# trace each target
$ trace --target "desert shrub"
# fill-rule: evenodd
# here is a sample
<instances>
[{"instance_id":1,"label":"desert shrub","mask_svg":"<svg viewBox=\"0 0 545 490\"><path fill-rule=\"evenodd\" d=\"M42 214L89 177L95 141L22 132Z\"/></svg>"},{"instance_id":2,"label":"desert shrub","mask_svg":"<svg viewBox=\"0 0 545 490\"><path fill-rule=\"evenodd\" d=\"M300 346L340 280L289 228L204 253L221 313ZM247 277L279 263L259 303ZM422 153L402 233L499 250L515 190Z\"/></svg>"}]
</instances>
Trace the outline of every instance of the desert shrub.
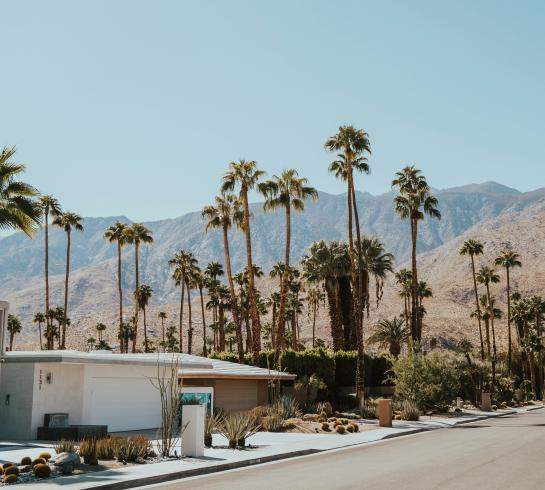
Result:
<instances>
[{"instance_id":1,"label":"desert shrub","mask_svg":"<svg viewBox=\"0 0 545 490\"><path fill-rule=\"evenodd\" d=\"M301 418L302 414L299 404L295 398L291 396L287 395L280 395L274 401L272 405L272 409L277 413L281 415L286 419L291 418Z\"/></svg>"},{"instance_id":2,"label":"desert shrub","mask_svg":"<svg viewBox=\"0 0 545 490\"><path fill-rule=\"evenodd\" d=\"M337 433L341 434L345 434L346 432L346 427L343 425L337 425L336 430Z\"/></svg>"},{"instance_id":3,"label":"desert shrub","mask_svg":"<svg viewBox=\"0 0 545 490\"><path fill-rule=\"evenodd\" d=\"M89 438L81 441L79 445L78 452L79 456L83 459L84 463L92 465L98 464L97 457L97 440L94 438Z\"/></svg>"},{"instance_id":4,"label":"desert shrub","mask_svg":"<svg viewBox=\"0 0 545 490\"><path fill-rule=\"evenodd\" d=\"M248 413L238 412L226 414L218 428L220 433L228 440L229 447L234 450L238 446L245 446L246 439L258 432L260 425L256 418Z\"/></svg>"},{"instance_id":5,"label":"desert shrub","mask_svg":"<svg viewBox=\"0 0 545 490\"><path fill-rule=\"evenodd\" d=\"M50 458L51 460L51 454L48 452L41 452L38 457L46 460L47 462Z\"/></svg>"},{"instance_id":6,"label":"desert shrub","mask_svg":"<svg viewBox=\"0 0 545 490\"><path fill-rule=\"evenodd\" d=\"M26 456L21 459L20 465L23 466L31 465L32 463L32 459L30 457Z\"/></svg>"},{"instance_id":7,"label":"desert shrub","mask_svg":"<svg viewBox=\"0 0 545 490\"><path fill-rule=\"evenodd\" d=\"M362 418L369 419L377 419L377 401L375 398L367 397L364 400L363 409L362 407L361 414Z\"/></svg>"},{"instance_id":8,"label":"desert shrub","mask_svg":"<svg viewBox=\"0 0 545 490\"><path fill-rule=\"evenodd\" d=\"M286 429L288 427L284 424L286 420L283 414L273 411L271 414L261 419L261 426L265 431L274 432L279 432Z\"/></svg>"},{"instance_id":9,"label":"desert shrub","mask_svg":"<svg viewBox=\"0 0 545 490\"><path fill-rule=\"evenodd\" d=\"M73 441L69 440L61 439L54 447L55 452L58 454L65 452L74 453L76 452L76 443Z\"/></svg>"},{"instance_id":10,"label":"desert shrub","mask_svg":"<svg viewBox=\"0 0 545 490\"><path fill-rule=\"evenodd\" d=\"M16 483L18 480L18 476L15 474L8 474L10 475L5 475L2 480L3 483L8 484Z\"/></svg>"},{"instance_id":11,"label":"desert shrub","mask_svg":"<svg viewBox=\"0 0 545 490\"><path fill-rule=\"evenodd\" d=\"M224 415L223 411L216 411L211 415L207 415L205 421L204 439L204 443L206 447L212 447L212 436L213 432L217 431L223 419ZM253 415L257 418L259 415ZM262 407L256 407L256 409ZM262 408L268 408L267 406Z\"/></svg>"},{"instance_id":12,"label":"desert shrub","mask_svg":"<svg viewBox=\"0 0 545 490\"><path fill-rule=\"evenodd\" d=\"M417 405L413 402L409 400L404 400L402 404L402 409L401 407L400 415L402 420L411 421L419 421L420 411Z\"/></svg>"},{"instance_id":13,"label":"desert shrub","mask_svg":"<svg viewBox=\"0 0 545 490\"><path fill-rule=\"evenodd\" d=\"M10 466L4 470L4 475L9 475L13 474L18 476L20 473L19 468L16 466Z\"/></svg>"},{"instance_id":14,"label":"desert shrub","mask_svg":"<svg viewBox=\"0 0 545 490\"><path fill-rule=\"evenodd\" d=\"M32 464L32 468L33 467L39 464L46 464L46 461L42 458L37 458L33 460L31 466Z\"/></svg>"},{"instance_id":15,"label":"desert shrub","mask_svg":"<svg viewBox=\"0 0 545 490\"><path fill-rule=\"evenodd\" d=\"M97 459L106 460L111 460L115 459L116 447L120 438L118 437L110 437L96 440L96 455Z\"/></svg>"},{"instance_id":16,"label":"desert shrub","mask_svg":"<svg viewBox=\"0 0 545 490\"><path fill-rule=\"evenodd\" d=\"M452 356L447 353L433 352L427 355L413 353L397 359L392 368L392 377L395 382L395 393L398 398L412 401L421 409L427 409L436 408L442 410L449 406L450 402L456 397L460 388L460 380L455 361Z\"/></svg>"},{"instance_id":17,"label":"desert shrub","mask_svg":"<svg viewBox=\"0 0 545 490\"><path fill-rule=\"evenodd\" d=\"M139 457L144 459L150 455L153 449L150 441L141 435L136 437L120 438L115 446L115 457L121 462L135 462Z\"/></svg>"},{"instance_id":18,"label":"desert shrub","mask_svg":"<svg viewBox=\"0 0 545 490\"><path fill-rule=\"evenodd\" d=\"M39 464L38 464L33 467L33 471L34 475L38 478L46 478L50 476L51 474L51 469L48 464L41 463Z\"/></svg>"}]
</instances>

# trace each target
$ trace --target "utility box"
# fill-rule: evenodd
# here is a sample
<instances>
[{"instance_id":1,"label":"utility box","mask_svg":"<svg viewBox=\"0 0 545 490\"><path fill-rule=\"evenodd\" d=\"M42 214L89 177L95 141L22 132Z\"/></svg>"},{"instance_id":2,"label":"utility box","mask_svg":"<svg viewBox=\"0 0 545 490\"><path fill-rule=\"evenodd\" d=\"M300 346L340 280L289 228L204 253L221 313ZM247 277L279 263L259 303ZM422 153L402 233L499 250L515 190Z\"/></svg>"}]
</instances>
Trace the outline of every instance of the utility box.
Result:
<instances>
[{"instance_id":1,"label":"utility box","mask_svg":"<svg viewBox=\"0 0 545 490\"><path fill-rule=\"evenodd\" d=\"M392 401L389 399L378 399L378 410L379 426L384 427L392 427Z\"/></svg>"},{"instance_id":2,"label":"utility box","mask_svg":"<svg viewBox=\"0 0 545 490\"><path fill-rule=\"evenodd\" d=\"M184 456L191 457L200 457L204 456L204 436L205 414L205 405L184 405L182 408L182 428L184 429L182 435L182 452Z\"/></svg>"}]
</instances>

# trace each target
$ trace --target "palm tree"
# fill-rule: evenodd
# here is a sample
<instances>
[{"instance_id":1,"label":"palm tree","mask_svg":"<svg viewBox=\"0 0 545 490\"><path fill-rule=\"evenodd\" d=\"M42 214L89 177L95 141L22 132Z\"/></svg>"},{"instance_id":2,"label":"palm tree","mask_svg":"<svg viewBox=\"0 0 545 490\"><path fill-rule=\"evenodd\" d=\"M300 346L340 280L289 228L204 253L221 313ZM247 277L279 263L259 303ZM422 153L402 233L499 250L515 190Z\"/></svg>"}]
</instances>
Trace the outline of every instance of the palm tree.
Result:
<instances>
[{"instance_id":1,"label":"palm tree","mask_svg":"<svg viewBox=\"0 0 545 490\"><path fill-rule=\"evenodd\" d=\"M71 233L73 229L79 231L83 231L83 224L82 226L83 219L80 215L70 212L61 212L53 221L53 225L63 229L66 233L67 237L66 260L65 285L64 298L64 312L65 316L63 321L62 330L61 348L65 350L66 332L66 325L68 302L68 290L70 266Z\"/></svg>"},{"instance_id":2,"label":"palm tree","mask_svg":"<svg viewBox=\"0 0 545 490\"><path fill-rule=\"evenodd\" d=\"M359 408L363 410L364 398L364 357L363 334L363 278L361 274L357 278L356 265L356 257L353 238L353 214L356 227L356 244L360 260L362 256L361 249L361 235L357 204L355 198L355 189L353 177L354 169L368 174L369 168L364 157L365 153L371 154L369 137L365 131L357 129L349 125L339 127L339 132L326 140L325 149L332 152L341 151L340 159L332 163L329 168L336 176L347 183L348 232L354 305L353 310L358 356L356 374L356 394Z\"/></svg>"},{"instance_id":3,"label":"palm tree","mask_svg":"<svg viewBox=\"0 0 545 490\"><path fill-rule=\"evenodd\" d=\"M4 147L0 153L0 228L21 231L32 238L34 232L39 226L41 219L42 212L39 206L34 199L39 193L33 186L17 180L20 174L26 170L25 165L14 163L10 161L16 151L15 145L12 147Z\"/></svg>"},{"instance_id":4,"label":"palm tree","mask_svg":"<svg viewBox=\"0 0 545 490\"><path fill-rule=\"evenodd\" d=\"M144 350L146 353L149 351L149 347L147 333L146 308L153 293L153 289L149 285L145 284L141 284L135 292L135 301L143 312L144 326ZM137 324L135 321L135 329L137 328ZM136 331L134 336L136 338ZM134 346L134 340L133 343Z\"/></svg>"},{"instance_id":5,"label":"palm tree","mask_svg":"<svg viewBox=\"0 0 545 490\"><path fill-rule=\"evenodd\" d=\"M395 273L395 278L396 282L400 287L399 294L404 300L404 309L403 318L407 328L409 324L410 305L412 288L412 273L407 269L403 268Z\"/></svg>"},{"instance_id":6,"label":"palm tree","mask_svg":"<svg viewBox=\"0 0 545 490\"><path fill-rule=\"evenodd\" d=\"M206 331L207 326L206 323L205 310L203 294L203 290L206 286L207 282L207 276L200 270L194 274L193 281L194 285L199 291L203 329L203 356L207 358Z\"/></svg>"},{"instance_id":7,"label":"palm tree","mask_svg":"<svg viewBox=\"0 0 545 490\"><path fill-rule=\"evenodd\" d=\"M500 279L499 275L495 272L494 268L486 266L481 266L479 270L476 275L476 279L479 284L484 284L486 289L486 298L487 312L491 327L492 331L493 337L495 336L494 325L494 319L495 317L493 313L494 302L493 301L490 292L490 283L499 283ZM491 355L490 346L489 340L487 350L489 356ZM494 349L494 358L496 357L496 353ZM494 347L495 350L495 344Z\"/></svg>"},{"instance_id":8,"label":"palm tree","mask_svg":"<svg viewBox=\"0 0 545 490\"><path fill-rule=\"evenodd\" d=\"M417 306L418 294L418 280L416 254L418 231L418 222L427 215L440 220L441 214L437 207L439 201L430 194L430 189L425 177L413 166L407 166L401 171L396 173L396 177L392 182L392 186L398 188L399 194L394 199L395 210L402 220L409 219L410 223L412 245L411 256L412 289L411 302L411 336L415 344L420 344L422 327Z\"/></svg>"},{"instance_id":9,"label":"palm tree","mask_svg":"<svg viewBox=\"0 0 545 490\"><path fill-rule=\"evenodd\" d=\"M383 319L376 325L375 330L372 335L367 341L372 344L375 343L388 348L391 355L397 358L401 352L402 344L408 340L410 336L410 331L402 320L395 317L391 320Z\"/></svg>"},{"instance_id":10,"label":"palm tree","mask_svg":"<svg viewBox=\"0 0 545 490\"><path fill-rule=\"evenodd\" d=\"M97 342L95 338L93 337L89 337L86 341L89 347L89 351L93 350L96 346L96 342Z\"/></svg>"},{"instance_id":11,"label":"palm tree","mask_svg":"<svg viewBox=\"0 0 545 490\"><path fill-rule=\"evenodd\" d=\"M44 264L45 274L44 272L45 280L45 312L49 311L50 307L49 302L49 254L48 250L49 238L49 216L56 217L61 213L61 209L57 199L50 195L42 195L39 200L39 205L42 211L43 215L45 243L45 257ZM46 327L47 349L53 349L53 339L50 330L50 318L46 316Z\"/></svg>"},{"instance_id":12,"label":"palm tree","mask_svg":"<svg viewBox=\"0 0 545 490\"><path fill-rule=\"evenodd\" d=\"M158 315L158 317L161 321L162 340L164 346L165 340L165 335L164 320L167 319L167 315L166 312L162 311L160 311Z\"/></svg>"},{"instance_id":13,"label":"palm tree","mask_svg":"<svg viewBox=\"0 0 545 490\"><path fill-rule=\"evenodd\" d=\"M475 239L467 239L460 250L460 255L469 255L471 260L472 275L474 288L475 301L475 305L477 313L476 318L477 316L479 330L481 351L481 359L484 360L484 349L483 336L481 322L481 316L477 283L474 257L483 254L483 244Z\"/></svg>"},{"instance_id":14,"label":"palm tree","mask_svg":"<svg viewBox=\"0 0 545 490\"><path fill-rule=\"evenodd\" d=\"M44 314L40 312L37 312L34 317L33 321L34 323L38 323L39 333L40 346L40 350L43 350L42 334L42 330L41 326L46 320L46 318Z\"/></svg>"},{"instance_id":15,"label":"palm tree","mask_svg":"<svg viewBox=\"0 0 545 490\"><path fill-rule=\"evenodd\" d=\"M118 284L119 306L119 332L121 333L123 322L123 310L122 287L122 264L121 260L122 248L127 244L127 232L128 226L125 224L118 221L115 224L110 226L104 233L104 239L108 240L109 243L116 243L118 255ZM129 351L124 349L123 342L120 343L122 347L121 352Z\"/></svg>"},{"instance_id":16,"label":"palm tree","mask_svg":"<svg viewBox=\"0 0 545 490\"><path fill-rule=\"evenodd\" d=\"M312 348L315 348L315 333L316 321L317 313L321 303L325 301L325 295L323 291L319 288L315 287L311 287L307 292L306 299L305 297L309 310L309 316L312 310Z\"/></svg>"},{"instance_id":17,"label":"palm tree","mask_svg":"<svg viewBox=\"0 0 545 490\"><path fill-rule=\"evenodd\" d=\"M309 198L318 199L318 193L315 189L307 185L308 179L299 177L297 170L291 169L282 172L280 176L274 175L271 179L259 184L259 190L265 196L264 211L273 211L282 207L285 211L285 222L286 238L284 266L281 283L279 311L277 319L277 325L273 325L272 340L277 356L284 347L285 313L288 290L288 281L291 243L291 211L304 212L304 201Z\"/></svg>"},{"instance_id":18,"label":"palm tree","mask_svg":"<svg viewBox=\"0 0 545 490\"><path fill-rule=\"evenodd\" d=\"M244 364L244 351L242 335L242 327L232 273L230 255L228 234L229 230L234 223L239 227L243 220L242 203L234 194L223 193L215 198L215 205L205 207L202 212L202 216L207 220L205 230L217 228L221 228L223 235L223 244L226 270L229 287L231 302L231 309L236 329L235 331L239 364ZM221 274L215 274L209 268L212 264L211 262L207 268L207 274L214 279Z\"/></svg>"},{"instance_id":19,"label":"palm tree","mask_svg":"<svg viewBox=\"0 0 545 490\"><path fill-rule=\"evenodd\" d=\"M176 286L181 286L180 314L179 323L179 332L180 352L182 352L183 326L183 304L185 287L188 291L188 297L187 301L188 307L188 353L191 353L192 345L192 320L191 315L190 282L192 277L198 270L198 262L191 251L187 250L182 250L175 254L173 258L169 260L169 264L174 270L172 276L175 282Z\"/></svg>"},{"instance_id":20,"label":"palm tree","mask_svg":"<svg viewBox=\"0 0 545 490\"><path fill-rule=\"evenodd\" d=\"M22 325L19 319L15 315L8 314L7 329L10 335L9 340L9 350L13 352L13 341L16 334L20 333L22 329Z\"/></svg>"},{"instance_id":21,"label":"palm tree","mask_svg":"<svg viewBox=\"0 0 545 490\"><path fill-rule=\"evenodd\" d=\"M135 294L139 289L139 250L141 244L149 244L153 243L153 238L151 230L142 224L140 223L135 223L127 227L126 234L126 242L134 245L135 261ZM135 310L134 314L135 318L135 335L132 346L132 351L135 352L138 329L139 310L140 308L138 301L135 300Z\"/></svg>"},{"instance_id":22,"label":"palm tree","mask_svg":"<svg viewBox=\"0 0 545 490\"><path fill-rule=\"evenodd\" d=\"M507 305L508 309L507 314L508 338L508 367L509 373L511 373L512 363L512 346L511 323L511 304L510 281L510 270L517 267L521 267L522 263L519 259L519 254L509 249L504 249L495 260L495 265L505 268L506 273L507 291Z\"/></svg>"},{"instance_id":23,"label":"palm tree","mask_svg":"<svg viewBox=\"0 0 545 490\"><path fill-rule=\"evenodd\" d=\"M103 342L103 333L106 329L106 325L100 322L96 324L95 329L97 330L98 334L98 340L101 345Z\"/></svg>"},{"instance_id":24,"label":"palm tree","mask_svg":"<svg viewBox=\"0 0 545 490\"><path fill-rule=\"evenodd\" d=\"M363 292L362 296L363 300L363 305L367 310L368 317L370 304L369 295L370 288L369 281L371 275L375 280L375 288L376 306L378 307L382 297L383 287L383 282L389 272L393 272L393 266L394 258L393 254L386 252L384 245L377 237L371 237L363 236L361 243L361 258L358 251L358 266L364 279L363 284Z\"/></svg>"},{"instance_id":25,"label":"palm tree","mask_svg":"<svg viewBox=\"0 0 545 490\"><path fill-rule=\"evenodd\" d=\"M245 234L247 262L247 266L248 270L252 270L253 263L252 258L250 222L250 213L248 199L248 192L254 188L258 183L264 172L258 169L255 161L240 160L239 162L231 162L229 170L224 175L221 190L223 192L233 191L238 185L239 189L239 198L242 202L243 212L243 227ZM252 329L253 346L252 351L254 364L257 366L259 359L261 329L257 306L257 297L253 275L249 274L248 292Z\"/></svg>"}]
</instances>

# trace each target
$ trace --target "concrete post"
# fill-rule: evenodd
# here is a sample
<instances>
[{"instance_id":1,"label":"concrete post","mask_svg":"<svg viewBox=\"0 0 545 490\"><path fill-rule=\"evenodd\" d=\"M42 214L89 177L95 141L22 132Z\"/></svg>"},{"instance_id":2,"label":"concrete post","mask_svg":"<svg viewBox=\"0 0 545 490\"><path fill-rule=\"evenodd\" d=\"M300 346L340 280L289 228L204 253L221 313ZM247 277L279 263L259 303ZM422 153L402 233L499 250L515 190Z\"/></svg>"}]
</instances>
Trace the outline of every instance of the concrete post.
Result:
<instances>
[{"instance_id":1,"label":"concrete post","mask_svg":"<svg viewBox=\"0 0 545 490\"><path fill-rule=\"evenodd\" d=\"M184 405L182 408L182 428L185 427L182 436L182 454L189 457L200 457L204 456L204 435L205 413L205 405Z\"/></svg>"},{"instance_id":2,"label":"concrete post","mask_svg":"<svg viewBox=\"0 0 545 490\"><path fill-rule=\"evenodd\" d=\"M392 401L389 399L378 399L378 408L379 426L384 427L392 427Z\"/></svg>"},{"instance_id":3,"label":"concrete post","mask_svg":"<svg viewBox=\"0 0 545 490\"><path fill-rule=\"evenodd\" d=\"M482 393L481 396L481 405L480 407L482 411L486 411L488 412L492 411L491 406L491 397L490 393Z\"/></svg>"}]
</instances>

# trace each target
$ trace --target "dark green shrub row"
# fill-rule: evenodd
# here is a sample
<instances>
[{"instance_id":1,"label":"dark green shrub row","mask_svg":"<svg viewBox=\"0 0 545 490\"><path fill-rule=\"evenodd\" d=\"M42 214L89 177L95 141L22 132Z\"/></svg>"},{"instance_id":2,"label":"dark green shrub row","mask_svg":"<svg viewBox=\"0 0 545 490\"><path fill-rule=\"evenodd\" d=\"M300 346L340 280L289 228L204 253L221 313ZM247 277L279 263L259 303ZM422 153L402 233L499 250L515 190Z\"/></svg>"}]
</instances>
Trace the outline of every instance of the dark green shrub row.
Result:
<instances>
[{"instance_id":1,"label":"dark green shrub row","mask_svg":"<svg viewBox=\"0 0 545 490\"><path fill-rule=\"evenodd\" d=\"M296 351L288 350L281 353L280 360L281 370L301 376L316 374L331 388L338 386L355 386L357 351L334 351L322 349L311 349L303 351ZM390 358L382 355L376 356L365 355L365 386L380 386L384 385L392 365ZM274 351L261 351L259 357L259 367L274 369ZM225 352L218 352L209 356L216 359L233 362L238 362L238 357L235 353ZM245 354L245 364L252 364L252 354Z\"/></svg>"}]
</instances>

